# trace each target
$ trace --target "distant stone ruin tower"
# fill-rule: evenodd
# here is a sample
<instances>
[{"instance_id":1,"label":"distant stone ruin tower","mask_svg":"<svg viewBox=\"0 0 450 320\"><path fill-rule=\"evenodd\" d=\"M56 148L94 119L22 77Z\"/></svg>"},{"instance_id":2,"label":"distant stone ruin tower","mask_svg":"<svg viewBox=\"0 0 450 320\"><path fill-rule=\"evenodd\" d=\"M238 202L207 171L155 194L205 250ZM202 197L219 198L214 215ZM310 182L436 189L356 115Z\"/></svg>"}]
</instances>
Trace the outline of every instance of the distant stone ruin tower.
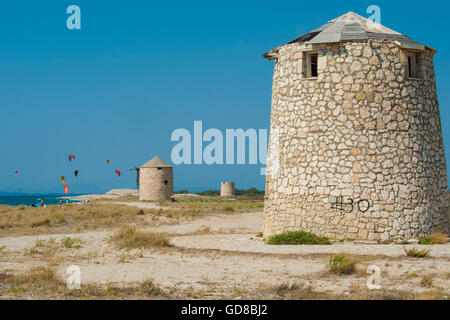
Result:
<instances>
[{"instance_id":1,"label":"distant stone ruin tower","mask_svg":"<svg viewBox=\"0 0 450 320\"><path fill-rule=\"evenodd\" d=\"M350 12L327 24L265 54L265 58L275 60L271 118L271 126L266 183L266 196L264 214L264 236L268 236L290 230L303 230L338 239L344 238L382 240L398 237L409 238L426 235L433 231L449 232L449 202L446 167L433 61L435 50L354 13Z\"/></svg>"},{"instance_id":2,"label":"distant stone ruin tower","mask_svg":"<svg viewBox=\"0 0 450 320\"><path fill-rule=\"evenodd\" d=\"M156 156L154 158L142 166L139 170L139 180L140 184L139 201L160 201L169 200L171 195L173 194L173 168L165 162Z\"/></svg>"},{"instance_id":3,"label":"distant stone ruin tower","mask_svg":"<svg viewBox=\"0 0 450 320\"><path fill-rule=\"evenodd\" d=\"M220 195L222 197L230 197L235 196L235 187L234 182L221 182L221 186Z\"/></svg>"}]
</instances>

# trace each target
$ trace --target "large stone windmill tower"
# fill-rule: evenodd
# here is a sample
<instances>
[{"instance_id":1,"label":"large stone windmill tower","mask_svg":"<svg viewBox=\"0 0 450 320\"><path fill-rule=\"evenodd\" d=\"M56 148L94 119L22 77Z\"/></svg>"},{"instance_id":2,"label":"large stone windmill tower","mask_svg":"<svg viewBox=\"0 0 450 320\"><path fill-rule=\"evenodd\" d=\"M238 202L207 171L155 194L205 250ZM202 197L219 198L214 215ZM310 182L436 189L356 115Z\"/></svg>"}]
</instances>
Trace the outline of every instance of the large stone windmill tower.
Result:
<instances>
[{"instance_id":1,"label":"large stone windmill tower","mask_svg":"<svg viewBox=\"0 0 450 320\"><path fill-rule=\"evenodd\" d=\"M271 127L263 234L267 236L289 230L301 229L334 238L383 239L398 237L410 238L428 234L433 231L449 232L449 206L447 177L433 62L435 50L354 13L350 12L327 24L265 54L265 58L275 60L271 118Z\"/></svg>"}]
</instances>

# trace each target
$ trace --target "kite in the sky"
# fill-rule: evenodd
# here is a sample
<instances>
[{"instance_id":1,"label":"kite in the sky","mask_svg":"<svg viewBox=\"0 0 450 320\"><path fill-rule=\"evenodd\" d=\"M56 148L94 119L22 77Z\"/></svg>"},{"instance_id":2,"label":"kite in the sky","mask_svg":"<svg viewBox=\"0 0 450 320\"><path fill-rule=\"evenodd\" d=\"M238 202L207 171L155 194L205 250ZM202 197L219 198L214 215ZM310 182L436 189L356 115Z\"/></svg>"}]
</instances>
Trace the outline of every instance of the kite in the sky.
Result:
<instances>
[{"instance_id":1,"label":"kite in the sky","mask_svg":"<svg viewBox=\"0 0 450 320\"><path fill-rule=\"evenodd\" d=\"M64 184L64 193L67 194L68 192L68 185L66 184Z\"/></svg>"},{"instance_id":2,"label":"kite in the sky","mask_svg":"<svg viewBox=\"0 0 450 320\"><path fill-rule=\"evenodd\" d=\"M61 183L63 183L64 185L65 181L65 177L63 176L60 177Z\"/></svg>"},{"instance_id":3,"label":"kite in the sky","mask_svg":"<svg viewBox=\"0 0 450 320\"><path fill-rule=\"evenodd\" d=\"M116 169L115 172L116 173L117 173L120 178L121 173L120 170Z\"/></svg>"},{"instance_id":4,"label":"kite in the sky","mask_svg":"<svg viewBox=\"0 0 450 320\"><path fill-rule=\"evenodd\" d=\"M71 154L70 156L69 154L69 160L71 163L72 159L75 159L75 156Z\"/></svg>"},{"instance_id":5,"label":"kite in the sky","mask_svg":"<svg viewBox=\"0 0 450 320\"><path fill-rule=\"evenodd\" d=\"M78 177L78 170L75 170L74 173L75 177Z\"/></svg>"},{"instance_id":6,"label":"kite in the sky","mask_svg":"<svg viewBox=\"0 0 450 320\"><path fill-rule=\"evenodd\" d=\"M15 171L15 175L18 175L18 171Z\"/></svg>"},{"instance_id":7,"label":"kite in the sky","mask_svg":"<svg viewBox=\"0 0 450 320\"><path fill-rule=\"evenodd\" d=\"M107 164L111 163L110 162L110 160L107 160Z\"/></svg>"}]
</instances>

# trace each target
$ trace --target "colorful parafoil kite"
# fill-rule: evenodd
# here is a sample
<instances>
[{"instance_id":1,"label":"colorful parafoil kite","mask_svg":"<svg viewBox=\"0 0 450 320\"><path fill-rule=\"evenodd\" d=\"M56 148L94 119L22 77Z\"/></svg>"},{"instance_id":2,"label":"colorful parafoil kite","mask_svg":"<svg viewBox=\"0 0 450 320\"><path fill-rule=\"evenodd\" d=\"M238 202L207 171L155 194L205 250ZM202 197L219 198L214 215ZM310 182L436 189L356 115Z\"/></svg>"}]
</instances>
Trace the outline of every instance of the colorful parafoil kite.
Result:
<instances>
[{"instance_id":1,"label":"colorful parafoil kite","mask_svg":"<svg viewBox=\"0 0 450 320\"><path fill-rule=\"evenodd\" d=\"M70 156L69 154L69 161L72 161L72 159L75 159L75 156L71 154Z\"/></svg>"},{"instance_id":2,"label":"colorful parafoil kite","mask_svg":"<svg viewBox=\"0 0 450 320\"><path fill-rule=\"evenodd\" d=\"M116 169L115 172L116 173L117 173L120 178L121 173L120 170Z\"/></svg>"},{"instance_id":3,"label":"colorful parafoil kite","mask_svg":"<svg viewBox=\"0 0 450 320\"><path fill-rule=\"evenodd\" d=\"M66 184L64 184L64 193L67 194L68 192L68 185Z\"/></svg>"},{"instance_id":4,"label":"colorful parafoil kite","mask_svg":"<svg viewBox=\"0 0 450 320\"><path fill-rule=\"evenodd\" d=\"M65 184L63 183L65 183L65 178L66 177L62 176L60 178L61 183Z\"/></svg>"},{"instance_id":5,"label":"colorful parafoil kite","mask_svg":"<svg viewBox=\"0 0 450 320\"><path fill-rule=\"evenodd\" d=\"M74 173L75 177L78 177L78 170L75 170Z\"/></svg>"}]
</instances>

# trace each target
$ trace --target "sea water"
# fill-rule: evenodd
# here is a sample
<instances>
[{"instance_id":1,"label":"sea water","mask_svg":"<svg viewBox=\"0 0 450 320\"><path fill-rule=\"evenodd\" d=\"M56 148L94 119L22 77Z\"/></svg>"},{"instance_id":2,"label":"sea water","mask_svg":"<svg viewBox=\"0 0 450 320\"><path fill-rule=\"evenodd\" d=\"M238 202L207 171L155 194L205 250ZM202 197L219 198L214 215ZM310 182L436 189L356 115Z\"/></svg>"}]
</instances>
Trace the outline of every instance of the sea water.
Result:
<instances>
[{"instance_id":1,"label":"sea water","mask_svg":"<svg viewBox=\"0 0 450 320\"><path fill-rule=\"evenodd\" d=\"M23 205L26 206L31 206L33 203L36 204L40 203L41 199L43 199L46 205L52 205L59 204L62 195L37 194L39 195L18 195L4 196L0 196L0 205L17 206ZM69 200L69 203L80 202L75 200ZM62 199L65 204L67 199Z\"/></svg>"}]
</instances>

